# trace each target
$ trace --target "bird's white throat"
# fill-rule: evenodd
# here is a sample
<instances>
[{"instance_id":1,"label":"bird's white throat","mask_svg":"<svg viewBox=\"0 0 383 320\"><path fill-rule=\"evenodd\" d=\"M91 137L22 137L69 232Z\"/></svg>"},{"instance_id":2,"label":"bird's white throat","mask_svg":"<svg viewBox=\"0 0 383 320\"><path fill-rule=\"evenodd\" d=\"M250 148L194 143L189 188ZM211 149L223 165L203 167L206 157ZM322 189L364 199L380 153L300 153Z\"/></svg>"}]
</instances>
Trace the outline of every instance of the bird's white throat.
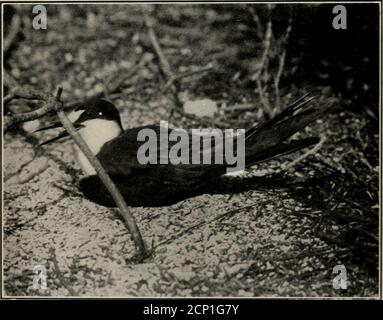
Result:
<instances>
[{"instance_id":1,"label":"bird's white throat","mask_svg":"<svg viewBox=\"0 0 383 320\"><path fill-rule=\"evenodd\" d=\"M84 127L78 131L81 136L85 141L91 150L94 155L97 155L100 150L105 143L115 138L121 134L122 130L117 122L109 120L101 119L92 119L82 123ZM74 146L74 151L76 160L80 166L86 176L97 174L89 162L86 157L79 149L76 144Z\"/></svg>"}]
</instances>

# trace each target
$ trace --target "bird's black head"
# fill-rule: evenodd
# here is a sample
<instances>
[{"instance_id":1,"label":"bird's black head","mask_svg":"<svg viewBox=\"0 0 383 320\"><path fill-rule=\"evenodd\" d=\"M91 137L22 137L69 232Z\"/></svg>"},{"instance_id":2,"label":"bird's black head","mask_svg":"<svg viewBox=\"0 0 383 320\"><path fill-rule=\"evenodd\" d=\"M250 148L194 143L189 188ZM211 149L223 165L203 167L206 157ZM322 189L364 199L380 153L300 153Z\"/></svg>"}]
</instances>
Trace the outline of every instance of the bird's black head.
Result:
<instances>
[{"instance_id":1,"label":"bird's black head","mask_svg":"<svg viewBox=\"0 0 383 320\"><path fill-rule=\"evenodd\" d=\"M106 100L97 98L93 98L84 102L80 104L75 108L74 113L77 113L81 115L75 120L75 123L80 124L86 121L96 119L108 120L117 122L122 129L122 126L119 112L115 106L110 102Z\"/></svg>"},{"instance_id":2,"label":"bird's black head","mask_svg":"<svg viewBox=\"0 0 383 320\"><path fill-rule=\"evenodd\" d=\"M93 98L77 105L68 115L68 117L72 122L75 127L85 139L90 140L86 142L92 143L89 138L90 137L94 140L102 141L99 143L103 143L119 135L123 130L120 115L116 107L110 102L106 100L97 98ZM57 136L40 144L42 145L67 137L68 133L64 131ZM61 122L57 122L49 126L38 129L38 131L62 127Z\"/></svg>"}]
</instances>

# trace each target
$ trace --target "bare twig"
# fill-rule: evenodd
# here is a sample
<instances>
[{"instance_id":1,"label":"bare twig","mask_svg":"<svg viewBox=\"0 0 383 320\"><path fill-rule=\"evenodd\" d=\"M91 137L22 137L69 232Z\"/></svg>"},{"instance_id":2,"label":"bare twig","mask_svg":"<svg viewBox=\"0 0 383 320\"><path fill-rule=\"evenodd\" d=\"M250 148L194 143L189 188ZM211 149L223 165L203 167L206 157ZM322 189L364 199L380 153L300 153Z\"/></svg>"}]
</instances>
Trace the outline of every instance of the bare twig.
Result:
<instances>
[{"instance_id":1,"label":"bare twig","mask_svg":"<svg viewBox=\"0 0 383 320\"><path fill-rule=\"evenodd\" d=\"M258 38L262 38L263 34L263 28L261 23L260 22L259 16L257 14L253 6L252 5L248 5L249 13L250 11L253 20L255 24L255 27Z\"/></svg>"},{"instance_id":2,"label":"bare twig","mask_svg":"<svg viewBox=\"0 0 383 320\"><path fill-rule=\"evenodd\" d=\"M265 96L265 90L262 83L261 78L263 71L266 67L270 50L272 34L272 24L271 19L268 20L264 43L264 48L262 56L260 60L257 65L257 69L255 73L251 78L256 82L257 88L258 93L264 110L265 110L268 117L272 116L272 112L273 113L268 100Z\"/></svg>"},{"instance_id":3,"label":"bare twig","mask_svg":"<svg viewBox=\"0 0 383 320\"><path fill-rule=\"evenodd\" d=\"M152 45L154 51L157 56L161 72L165 78L166 81L170 81L173 83L168 87L172 88L173 98L176 107L181 108L183 104L178 95L179 89L179 83L176 81L171 81L175 76L174 72L172 71L169 63L166 57L163 52L153 28L153 24L145 9L142 10L144 21L148 31L148 35ZM172 108L171 115L172 115L174 111Z\"/></svg>"},{"instance_id":4,"label":"bare twig","mask_svg":"<svg viewBox=\"0 0 383 320\"><path fill-rule=\"evenodd\" d=\"M54 106L56 102L54 97L47 94L43 94L41 93L37 95L31 94L30 95L27 91L23 93L23 89L17 89L16 92L19 91L17 95L18 98L33 99L31 98L43 100L46 103L40 108L29 112L17 114L7 115L3 117L3 131L6 132L13 125L17 123L33 120L40 118L50 112L54 110Z\"/></svg>"},{"instance_id":5,"label":"bare twig","mask_svg":"<svg viewBox=\"0 0 383 320\"><path fill-rule=\"evenodd\" d=\"M258 34L263 38L263 52L256 64L256 68L251 80L255 82L258 95L266 117L272 117L278 111L280 111L281 100L280 93L280 83L284 70L286 59L286 45L290 36L292 28L292 17L289 18L285 34L278 41L273 35L273 25L271 17L272 5L268 3L269 15L265 30L263 34L259 34L260 28L259 18L253 8L250 5L249 10L253 17ZM271 72L271 63L275 60L277 66L275 71ZM274 92L272 93L268 91L267 87L274 88ZM276 106L272 107L270 101L274 101ZM274 95L274 100L269 98Z\"/></svg>"},{"instance_id":6,"label":"bare twig","mask_svg":"<svg viewBox=\"0 0 383 320\"><path fill-rule=\"evenodd\" d=\"M78 294L71 286L67 279L64 276L62 272L59 267L59 265L57 259L56 253L54 248L52 248L49 250L50 256L50 258L53 263L54 269L54 273L57 277L61 284L66 288L70 295L71 296L77 296Z\"/></svg>"},{"instance_id":7,"label":"bare twig","mask_svg":"<svg viewBox=\"0 0 383 320\"><path fill-rule=\"evenodd\" d=\"M166 57L163 52L153 28L153 23L147 13L145 9L142 10L143 13L144 21L148 31L148 35L154 50L158 58L161 71L167 80L174 76L174 74L171 69L170 65Z\"/></svg>"},{"instance_id":8,"label":"bare twig","mask_svg":"<svg viewBox=\"0 0 383 320\"><path fill-rule=\"evenodd\" d=\"M58 117L63 126L89 161L97 173L97 174L111 195L119 209L121 214L139 252L139 254L142 259L148 256L142 237L134 218L127 205L123 197L111 179L102 166L99 160L94 155L86 143L74 127L72 123L63 111L63 106L61 102L59 102L62 90L62 88L59 88L57 93L56 100L54 107Z\"/></svg>"},{"instance_id":9,"label":"bare twig","mask_svg":"<svg viewBox=\"0 0 383 320\"><path fill-rule=\"evenodd\" d=\"M140 91L141 90L148 88L153 87L153 83L152 85L149 81L139 81L141 82L137 82L134 86L128 87L122 91L121 92L109 93L107 98L112 101L112 100L120 98L123 99L129 99L129 96L133 95ZM72 100L72 101L66 104L65 103L64 109L67 110L72 109L79 104L83 102L83 100ZM102 92L100 93L87 98L88 99L97 98L101 98L103 94Z\"/></svg>"},{"instance_id":10,"label":"bare twig","mask_svg":"<svg viewBox=\"0 0 383 320\"><path fill-rule=\"evenodd\" d=\"M258 93L262 104L264 109L266 112L267 113L266 116L269 117L272 115L272 110L269 103L268 99L265 97L264 93L264 89L262 85L261 81L258 77L256 80L256 81Z\"/></svg>"},{"instance_id":11,"label":"bare twig","mask_svg":"<svg viewBox=\"0 0 383 320\"><path fill-rule=\"evenodd\" d=\"M104 84L106 90L105 94L109 96L113 94L115 94L121 92L124 87L126 86L126 82L132 78L137 72L140 68L145 66L146 64L152 60L152 54L146 54L141 57L141 58L139 62L128 71L116 80L110 82L112 82L111 84L105 83ZM102 91L101 93L97 94L96 97L101 97L103 93ZM116 75L113 75L112 81L115 77L115 76ZM131 83L132 81L128 82Z\"/></svg>"},{"instance_id":12,"label":"bare twig","mask_svg":"<svg viewBox=\"0 0 383 320\"><path fill-rule=\"evenodd\" d=\"M4 40L3 45L3 52L4 56L6 55L14 42L20 30L21 26L21 19L18 13L16 12L12 19L11 26L10 24L10 29L7 36Z\"/></svg>"},{"instance_id":13,"label":"bare twig","mask_svg":"<svg viewBox=\"0 0 383 320\"><path fill-rule=\"evenodd\" d=\"M173 77L169 79L165 85L163 89L163 91L165 91L172 85L176 82L184 78L192 76L198 74L210 71L211 70L214 68L212 64L209 64L208 66L194 70L181 73L177 75L171 76Z\"/></svg>"},{"instance_id":14,"label":"bare twig","mask_svg":"<svg viewBox=\"0 0 383 320\"><path fill-rule=\"evenodd\" d=\"M12 88L10 93L4 98L4 104L8 103L14 99L37 100L47 100L47 94L45 94L39 91L37 91L33 89L25 87L15 87L17 88Z\"/></svg>"},{"instance_id":15,"label":"bare twig","mask_svg":"<svg viewBox=\"0 0 383 320\"><path fill-rule=\"evenodd\" d=\"M22 179L20 177L18 183L21 184L25 184L30 181L44 172L49 168L49 164L47 160L41 167L34 171L30 173Z\"/></svg>"},{"instance_id":16,"label":"bare twig","mask_svg":"<svg viewBox=\"0 0 383 320\"><path fill-rule=\"evenodd\" d=\"M9 103L9 102L15 98L13 94L10 94L6 95L3 99L3 104L5 105Z\"/></svg>"},{"instance_id":17,"label":"bare twig","mask_svg":"<svg viewBox=\"0 0 383 320\"><path fill-rule=\"evenodd\" d=\"M35 90L29 87L23 87L19 86L17 82L8 72L4 71L3 76L4 82L4 86L8 88L8 94L4 97L3 102L5 108L11 101L15 99L35 100L39 100L48 101L49 94L44 93L40 91ZM25 117L28 118L24 120L24 116L20 118L20 121L19 120L19 115L12 115L8 114L4 119L4 131L8 130L10 126L14 123L19 122L21 121L34 120L27 117L35 117L32 115L26 114ZM8 109L3 108L7 111Z\"/></svg>"},{"instance_id":18,"label":"bare twig","mask_svg":"<svg viewBox=\"0 0 383 320\"><path fill-rule=\"evenodd\" d=\"M279 61L278 70L276 75L274 79L275 99L276 106L277 110L280 110L280 94L279 87L280 81L283 71L285 63L286 53L286 49L284 49L280 57L279 56Z\"/></svg>"},{"instance_id":19,"label":"bare twig","mask_svg":"<svg viewBox=\"0 0 383 320\"><path fill-rule=\"evenodd\" d=\"M13 78L8 72L4 70L3 73L3 78L4 84L11 92L12 88L15 88L19 86L15 79L13 79Z\"/></svg>"},{"instance_id":20,"label":"bare twig","mask_svg":"<svg viewBox=\"0 0 383 320\"><path fill-rule=\"evenodd\" d=\"M277 110L280 110L280 97L279 86L285 64L286 54L286 45L290 36L290 35L292 28L292 20L290 17L288 26L286 30L286 33L284 37L282 42L283 48L283 50L279 58L279 60L278 69L275 77L274 78L274 82L275 94L276 104Z\"/></svg>"},{"instance_id":21,"label":"bare twig","mask_svg":"<svg viewBox=\"0 0 383 320\"><path fill-rule=\"evenodd\" d=\"M4 117L3 126L3 130L6 131L15 123L22 122L39 118L51 111L56 111L60 121L64 127L87 158L110 193L116 204L119 208L122 216L131 234L142 259L148 256L142 237L134 219L126 204L124 199L115 185L107 173L106 173L98 159L94 156L85 142L73 126L63 110L63 106L60 100L62 91L62 88L59 88L56 96L48 94L33 92L38 95L32 97L37 97L44 101L45 103L42 107L36 110L26 113L9 115ZM19 91L23 93L23 97L31 97L27 94L22 92L21 87L15 87L13 91L18 92Z\"/></svg>"},{"instance_id":22,"label":"bare twig","mask_svg":"<svg viewBox=\"0 0 383 320\"><path fill-rule=\"evenodd\" d=\"M253 77L254 81L255 80L259 78L267 63L268 57L270 50L272 34L272 23L270 19L267 24L267 28L265 36L264 45L264 50L261 58L258 64L257 65L257 70Z\"/></svg>"},{"instance_id":23,"label":"bare twig","mask_svg":"<svg viewBox=\"0 0 383 320\"><path fill-rule=\"evenodd\" d=\"M323 136L319 139L321 140L316 144L314 148L310 149L302 155L293 161L288 164L284 166L281 167L283 168L279 171L287 171L289 170L304 160L309 156L317 153L317 152L323 145L326 140L326 138L327 137Z\"/></svg>"}]
</instances>

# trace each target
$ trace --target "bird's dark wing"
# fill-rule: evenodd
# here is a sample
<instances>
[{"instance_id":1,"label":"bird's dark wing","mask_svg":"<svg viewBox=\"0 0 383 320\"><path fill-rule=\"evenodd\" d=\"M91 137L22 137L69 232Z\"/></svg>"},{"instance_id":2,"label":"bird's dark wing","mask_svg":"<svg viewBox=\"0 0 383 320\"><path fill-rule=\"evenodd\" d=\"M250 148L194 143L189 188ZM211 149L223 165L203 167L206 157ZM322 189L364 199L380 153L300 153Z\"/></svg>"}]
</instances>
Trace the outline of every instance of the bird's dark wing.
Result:
<instances>
[{"instance_id":1,"label":"bird's dark wing","mask_svg":"<svg viewBox=\"0 0 383 320\"><path fill-rule=\"evenodd\" d=\"M150 171L149 168L155 166L157 171L159 170L165 180L172 181L182 175L182 181L186 177L190 176L190 178L202 174L206 171L210 171L212 168L225 167L222 165L216 165L192 164L192 147L199 148L202 153L206 152L210 154L214 151L215 145L213 140L211 144L202 143L203 139L211 139L207 136L200 139L193 139L191 134L188 134L186 139L175 141L169 141L164 134L161 135L161 128L157 125L148 125L127 130L121 135L105 144L97 155L107 172L112 175L126 176L131 174L132 171L141 170L145 170ZM138 141L138 133L144 129L152 130L156 133L157 139L157 164L143 164L139 162L137 158L141 147L146 141ZM173 165L170 158L169 164L160 164L160 160L163 159L163 155L168 155L171 148L177 144L178 143L180 148L188 148L189 152L182 158L186 164ZM177 129L166 128L168 136Z\"/></svg>"}]
</instances>

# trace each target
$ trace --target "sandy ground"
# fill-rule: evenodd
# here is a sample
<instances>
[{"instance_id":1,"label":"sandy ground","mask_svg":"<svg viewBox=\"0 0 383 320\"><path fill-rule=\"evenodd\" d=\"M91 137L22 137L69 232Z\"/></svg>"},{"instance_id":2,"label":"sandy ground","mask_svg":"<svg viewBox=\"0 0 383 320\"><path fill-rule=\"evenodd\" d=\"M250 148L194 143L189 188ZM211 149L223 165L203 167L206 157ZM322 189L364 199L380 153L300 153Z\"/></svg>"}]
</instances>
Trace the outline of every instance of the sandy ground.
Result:
<instances>
[{"instance_id":1,"label":"sandy ground","mask_svg":"<svg viewBox=\"0 0 383 320\"><path fill-rule=\"evenodd\" d=\"M134 245L116 209L108 209L85 200L75 186L81 174L71 155L71 142L60 144L43 149L32 146L36 139L17 136L5 136L4 165L5 183L4 224L5 286L7 295L92 296L328 296L348 295L332 288L332 270L337 260L331 247L317 237L313 217L322 213L300 203L282 183L264 178L268 170L255 170L243 177L226 177L223 181L224 188L216 194L204 194L181 202L169 207L155 208L131 208L147 245L154 250L152 257L143 263L137 264L134 260ZM42 264L47 270L48 288L44 290L33 290L33 267ZM353 266L353 274L357 275L355 281L369 281L364 277L360 278L357 267ZM368 289L364 292L350 292L354 294L370 295L374 293ZM238 186L242 186L243 191L238 193Z\"/></svg>"}]
</instances>

